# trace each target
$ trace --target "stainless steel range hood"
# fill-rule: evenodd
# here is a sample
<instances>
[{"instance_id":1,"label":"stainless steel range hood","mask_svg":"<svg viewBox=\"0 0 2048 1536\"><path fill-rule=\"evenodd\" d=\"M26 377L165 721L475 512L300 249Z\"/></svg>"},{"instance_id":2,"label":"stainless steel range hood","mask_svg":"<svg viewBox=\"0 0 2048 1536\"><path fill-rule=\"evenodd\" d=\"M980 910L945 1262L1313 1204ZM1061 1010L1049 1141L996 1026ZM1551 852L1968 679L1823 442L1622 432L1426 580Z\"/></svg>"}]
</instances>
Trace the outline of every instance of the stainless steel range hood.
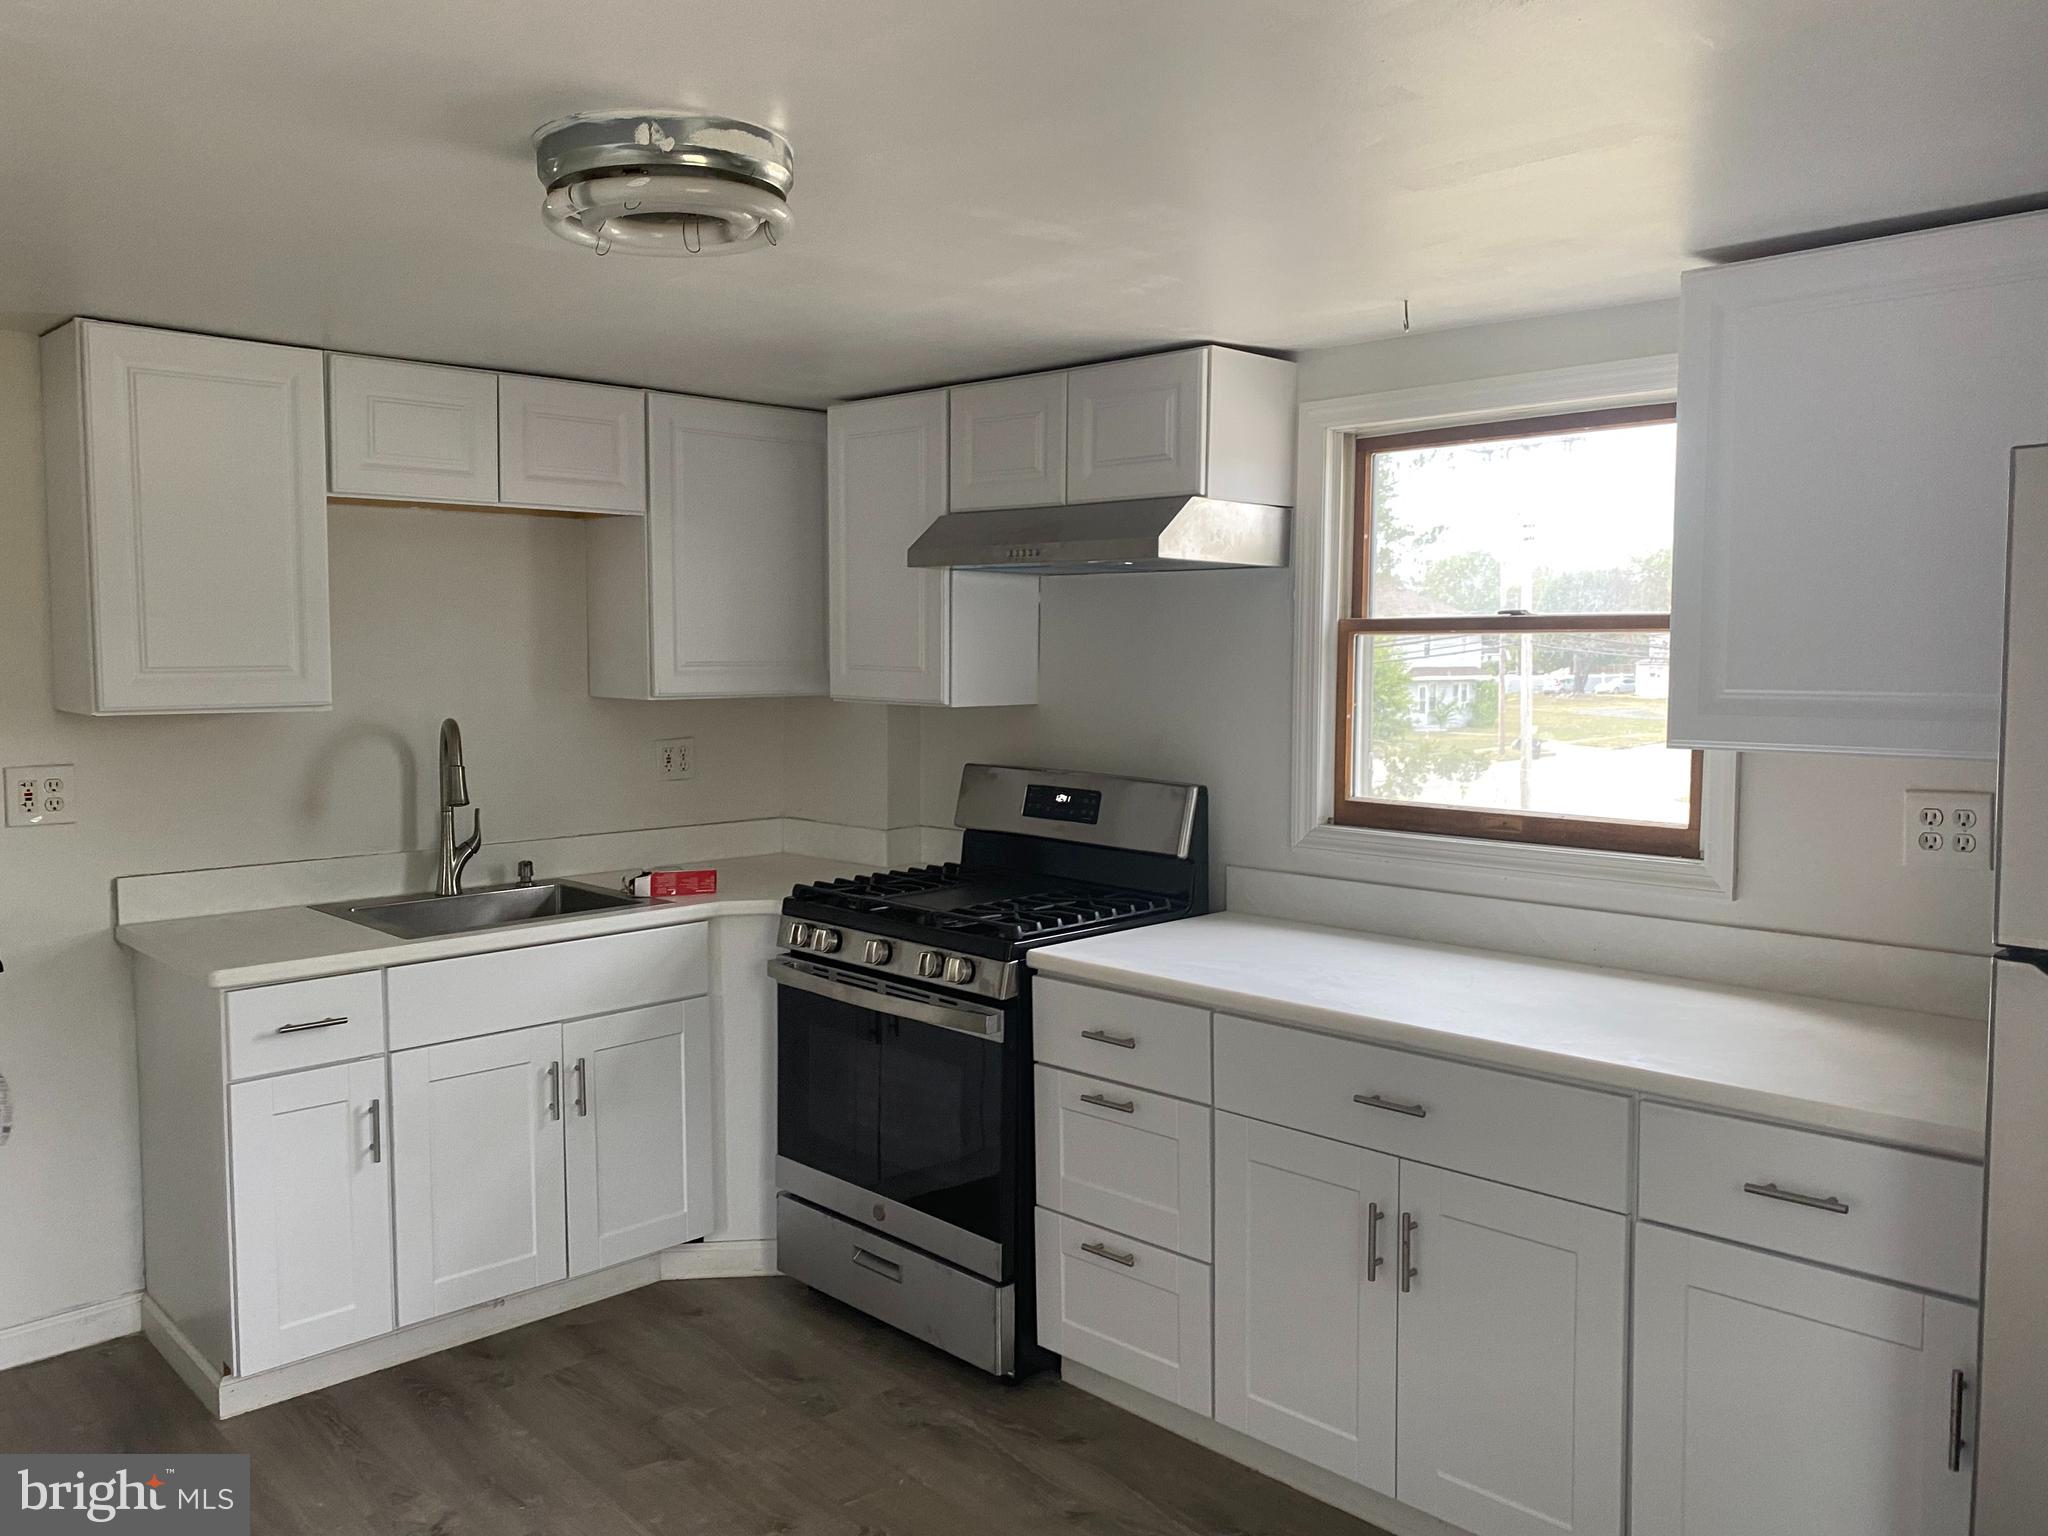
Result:
<instances>
[{"instance_id":1,"label":"stainless steel range hood","mask_svg":"<svg viewBox=\"0 0 2048 1536\"><path fill-rule=\"evenodd\" d=\"M1287 562L1289 508L1192 496L949 513L935 520L908 550L910 567L946 567L1040 575L1284 567Z\"/></svg>"}]
</instances>

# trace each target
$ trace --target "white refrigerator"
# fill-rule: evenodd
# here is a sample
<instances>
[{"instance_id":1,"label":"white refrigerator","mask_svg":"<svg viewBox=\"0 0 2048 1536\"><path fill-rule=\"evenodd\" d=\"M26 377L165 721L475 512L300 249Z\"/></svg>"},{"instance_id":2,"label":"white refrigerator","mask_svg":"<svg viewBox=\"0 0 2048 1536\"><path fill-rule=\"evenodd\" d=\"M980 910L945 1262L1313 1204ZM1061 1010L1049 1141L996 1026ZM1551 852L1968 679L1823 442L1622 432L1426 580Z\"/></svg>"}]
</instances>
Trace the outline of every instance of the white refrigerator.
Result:
<instances>
[{"instance_id":1,"label":"white refrigerator","mask_svg":"<svg viewBox=\"0 0 2048 1536\"><path fill-rule=\"evenodd\" d=\"M1998 808L1996 939L1992 1012L1983 1304L1977 1436L1976 1536L2041 1536L2048 1528L2048 1268L2048 444L2015 451L2007 588L2007 640Z\"/></svg>"}]
</instances>

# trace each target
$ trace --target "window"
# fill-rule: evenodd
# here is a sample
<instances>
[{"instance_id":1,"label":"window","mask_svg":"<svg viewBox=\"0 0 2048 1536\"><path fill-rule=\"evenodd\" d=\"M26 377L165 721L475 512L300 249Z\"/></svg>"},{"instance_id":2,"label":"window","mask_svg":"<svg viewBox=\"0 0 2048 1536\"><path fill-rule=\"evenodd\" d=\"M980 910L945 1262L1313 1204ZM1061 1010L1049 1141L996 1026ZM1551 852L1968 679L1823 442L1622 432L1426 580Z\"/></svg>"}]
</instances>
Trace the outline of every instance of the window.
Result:
<instances>
[{"instance_id":1,"label":"window","mask_svg":"<svg viewBox=\"0 0 2048 1536\"><path fill-rule=\"evenodd\" d=\"M1703 756L1666 747L1675 435L1675 409L1667 403L1358 439L1349 597L1338 625L1335 822L1347 826L1700 859Z\"/></svg>"}]
</instances>

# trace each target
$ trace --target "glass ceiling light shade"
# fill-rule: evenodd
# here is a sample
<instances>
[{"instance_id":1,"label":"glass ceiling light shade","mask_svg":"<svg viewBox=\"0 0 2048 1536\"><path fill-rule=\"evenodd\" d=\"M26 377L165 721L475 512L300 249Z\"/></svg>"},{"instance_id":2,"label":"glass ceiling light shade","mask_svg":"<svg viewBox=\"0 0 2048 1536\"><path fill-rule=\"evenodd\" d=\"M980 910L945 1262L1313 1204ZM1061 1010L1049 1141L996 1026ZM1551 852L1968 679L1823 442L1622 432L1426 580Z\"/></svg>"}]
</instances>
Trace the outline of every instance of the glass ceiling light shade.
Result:
<instances>
[{"instance_id":1,"label":"glass ceiling light shade","mask_svg":"<svg viewBox=\"0 0 2048 1536\"><path fill-rule=\"evenodd\" d=\"M546 188L542 216L557 234L596 252L686 256L725 254L779 244L791 225L787 196L793 181L793 157L787 141L772 129L728 118L666 111L583 113L547 124L534 134L537 173Z\"/></svg>"}]
</instances>

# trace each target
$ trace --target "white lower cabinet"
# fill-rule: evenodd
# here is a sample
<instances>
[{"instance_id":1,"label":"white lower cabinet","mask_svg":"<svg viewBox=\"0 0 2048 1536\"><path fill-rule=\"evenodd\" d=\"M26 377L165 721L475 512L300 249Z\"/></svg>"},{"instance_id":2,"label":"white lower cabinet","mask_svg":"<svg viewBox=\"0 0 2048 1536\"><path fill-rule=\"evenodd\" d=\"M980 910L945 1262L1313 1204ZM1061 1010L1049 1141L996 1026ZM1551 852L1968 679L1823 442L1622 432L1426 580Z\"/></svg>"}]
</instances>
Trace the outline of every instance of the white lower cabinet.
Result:
<instances>
[{"instance_id":1,"label":"white lower cabinet","mask_svg":"<svg viewBox=\"0 0 2048 1536\"><path fill-rule=\"evenodd\" d=\"M394 1173L399 1323L410 1324L565 1278L567 1271L563 1147L564 1089L560 1025L549 1024L395 1053L391 1058L395 1125Z\"/></svg>"},{"instance_id":2,"label":"white lower cabinet","mask_svg":"<svg viewBox=\"0 0 2048 1536\"><path fill-rule=\"evenodd\" d=\"M235 1296L240 1374L262 1371L389 1331L394 1324L388 1110L385 1059L377 1057L232 1084L229 1091Z\"/></svg>"},{"instance_id":3,"label":"white lower cabinet","mask_svg":"<svg viewBox=\"0 0 2048 1536\"><path fill-rule=\"evenodd\" d=\"M1746 1536L1779 1531L1806 1536L1963 1536L1969 1530L1977 1313L1964 1303L1643 1224L1636 1238L1632 1515L1633 1536Z\"/></svg>"},{"instance_id":4,"label":"white lower cabinet","mask_svg":"<svg viewBox=\"0 0 2048 1536\"><path fill-rule=\"evenodd\" d=\"M562 1025L562 1050L570 1086L565 1135L569 1273L582 1275L705 1236L714 1226L713 1113L710 1000L695 999Z\"/></svg>"},{"instance_id":5,"label":"white lower cabinet","mask_svg":"<svg viewBox=\"0 0 2048 1536\"><path fill-rule=\"evenodd\" d=\"M1393 1235L1398 1218L1399 1162L1391 1156L1229 1114L1216 1115L1216 1349L1215 1415L1220 1423L1389 1496L1395 1495L1395 1396L1397 1269Z\"/></svg>"},{"instance_id":6,"label":"white lower cabinet","mask_svg":"<svg viewBox=\"0 0 2048 1536\"><path fill-rule=\"evenodd\" d=\"M1036 1210L1038 1340L1060 1355L1207 1417L1212 1407L1210 1266L1042 1208Z\"/></svg>"},{"instance_id":7,"label":"white lower cabinet","mask_svg":"<svg viewBox=\"0 0 2048 1536\"><path fill-rule=\"evenodd\" d=\"M1397 1498L1481 1536L1537 1536L1541 1533L1618 1533L1622 1531L1627 1223L1621 1215L1403 1160L1395 1272L1399 1293Z\"/></svg>"}]
</instances>

